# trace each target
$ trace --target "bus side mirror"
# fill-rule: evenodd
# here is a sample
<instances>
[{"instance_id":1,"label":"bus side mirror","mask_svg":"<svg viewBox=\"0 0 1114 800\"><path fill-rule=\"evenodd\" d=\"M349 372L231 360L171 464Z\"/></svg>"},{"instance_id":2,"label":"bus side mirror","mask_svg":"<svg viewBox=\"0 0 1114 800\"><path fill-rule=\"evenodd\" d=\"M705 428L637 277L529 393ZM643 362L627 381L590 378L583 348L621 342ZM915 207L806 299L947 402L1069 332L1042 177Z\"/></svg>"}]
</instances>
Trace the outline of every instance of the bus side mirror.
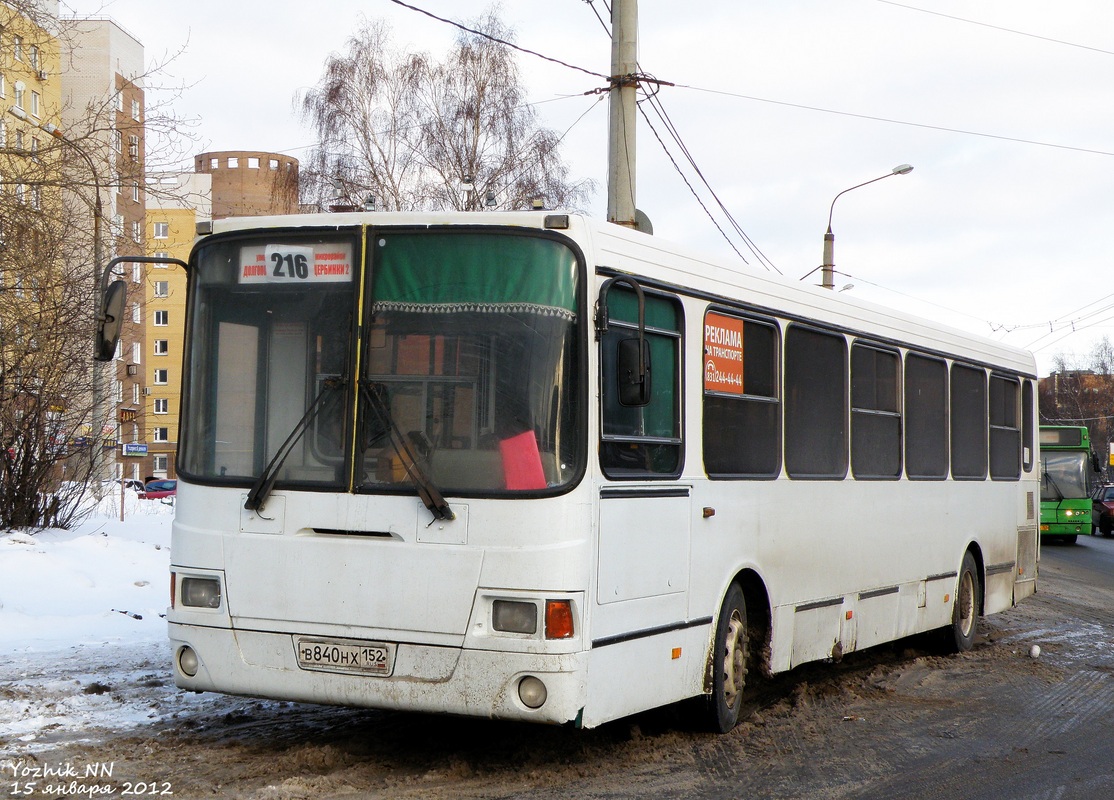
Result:
<instances>
[{"instance_id":1,"label":"bus side mirror","mask_svg":"<svg viewBox=\"0 0 1114 800\"><path fill-rule=\"evenodd\" d=\"M624 406L646 406L650 401L651 390L650 369L650 354L649 343L644 339L632 337L618 341L617 363L618 395L619 403Z\"/></svg>"},{"instance_id":2,"label":"bus side mirror","mask_svg":"<svg viewBox=\"0 0 1114 800\"><path fill-rule=\"evenodd\" d=\"M103 311L97 322L94 346L94 359L98 361L111 361L114 356L121 333L126 302L126 282L122 280L116 280L106 289L103 301Z\"/></svg>"}]
</instances>

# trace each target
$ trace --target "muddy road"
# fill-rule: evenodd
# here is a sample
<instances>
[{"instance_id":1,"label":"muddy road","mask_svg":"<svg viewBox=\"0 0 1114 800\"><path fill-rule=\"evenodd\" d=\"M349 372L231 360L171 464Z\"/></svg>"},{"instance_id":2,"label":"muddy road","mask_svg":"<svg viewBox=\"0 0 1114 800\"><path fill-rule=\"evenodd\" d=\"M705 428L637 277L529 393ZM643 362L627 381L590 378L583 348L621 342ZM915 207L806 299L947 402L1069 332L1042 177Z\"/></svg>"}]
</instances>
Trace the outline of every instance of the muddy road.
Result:
<instances>
[{"instance_id":1,"label":"muddy road","mask_svg":"<svg viewBox=\"0 0 1114 800\"><path fill-rule=\"evenodd\" d=\"M1083 537L1077 546L1044 547L1038 595L1008 612L984 619L975 650L959 656L937 656L924 638L847 656L840 664L812 665L763 683L749 699L747 720L729 735L715 736L692 728L682 708L667 708L585 732L515 724L330 708L212 696L184 696L173 688L158 651L130 667L120 685L100 687L109 699L151 719L127 730L58 728L28 747L19 741L0 742L0 796L172 796L178 798L593 798L810 798L1108 798L1114 790L1114 539ZM96 664L85 664L62 682L84 692L96 678ZM1039 658L1029 656L1034 643L1042 649Z\"/></svg>"}]
</instances>

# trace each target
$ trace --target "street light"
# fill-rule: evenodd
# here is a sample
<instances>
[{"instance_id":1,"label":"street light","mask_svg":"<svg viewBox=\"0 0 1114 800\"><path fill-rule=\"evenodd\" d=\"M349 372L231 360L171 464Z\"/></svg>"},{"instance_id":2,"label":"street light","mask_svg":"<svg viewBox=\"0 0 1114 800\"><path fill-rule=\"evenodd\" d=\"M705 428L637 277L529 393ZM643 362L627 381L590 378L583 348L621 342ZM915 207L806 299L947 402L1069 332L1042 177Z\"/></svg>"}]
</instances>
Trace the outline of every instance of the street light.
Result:
<instances>
[{"instance_id":1,"label":"street light","mask_svg":"<svg viewBox=\"0 0 1114 800\"><path fill-rule=\"evenodd\" d=\"M840 192L833 199L830 209L827 230L824 237L822 272L822 288L834 289L834 236L831 225L835 202L842 195L852 190L895 175L905 175L913 170L913 166L906 164L902 164L893 168L890 173L851 187Z\"/></svg>"}]
</instances>

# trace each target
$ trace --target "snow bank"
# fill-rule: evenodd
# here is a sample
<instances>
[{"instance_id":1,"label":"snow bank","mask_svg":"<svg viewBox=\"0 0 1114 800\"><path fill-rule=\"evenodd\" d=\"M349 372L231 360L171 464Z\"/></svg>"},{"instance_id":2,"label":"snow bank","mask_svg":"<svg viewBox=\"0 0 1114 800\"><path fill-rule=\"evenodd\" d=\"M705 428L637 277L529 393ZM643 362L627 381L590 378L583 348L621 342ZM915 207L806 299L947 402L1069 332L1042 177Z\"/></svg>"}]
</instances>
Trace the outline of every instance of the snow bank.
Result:
<instances>
[{"instance_id":1,"label":"snow bank","mask_svg":"<svg viewBox=\"0 0 1114 800\"><path fill-rule=\"evenodd\" d=\"M33 535L19 531L0 532L0 755L4 755L3 743L46 743L97 727L128 728L159 717L157 709L174 690L169 675L169 648L164 614L169 601L170 534L174 507L157 501L144 501L129 491L122 523L119 518L119 497L106 498L94 514L74 530L47 530Z\"/></svg>"},{"instance_id":2,"label":"snow bank","mask_svg":"<svg viewBox=\"0 0 1114 800\"><path fill-rule=\"evenodd\" d=\"M155 501L141 501L131 492L133 502L126 504L124 522L118 520L118 497L101 504L113 514L95 513L74 531L49 530L33 535L22 532L0 533L0 654L54 649L79 644L158 641L166 638L165 610L169 602L169 546L174 507Z\"/></svg>"}]
</instances>

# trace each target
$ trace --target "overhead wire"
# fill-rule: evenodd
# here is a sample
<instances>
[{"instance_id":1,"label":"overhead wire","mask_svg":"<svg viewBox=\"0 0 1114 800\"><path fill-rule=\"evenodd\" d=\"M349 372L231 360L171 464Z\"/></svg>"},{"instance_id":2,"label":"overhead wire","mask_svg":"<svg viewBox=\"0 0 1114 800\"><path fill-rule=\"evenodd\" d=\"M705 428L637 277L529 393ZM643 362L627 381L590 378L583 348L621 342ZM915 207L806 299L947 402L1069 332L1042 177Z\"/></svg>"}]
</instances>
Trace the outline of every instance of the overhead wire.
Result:
<instances>
[{"instance_id":1,"label":"overhead wire","mask_svg":"<svg viewBox=\"0 0 1114 800\"><path fill-rule=\"evenodd\" d=\"M980 322L987 322L983 318L931 301L903 292L849 273L837 270L836 273L860 283L866 284L913 300L928 305L936 307L954 314L967 317Z\"/></svg>"},{"instance_id":2,"label":"overhead wire","mask_svg":"<svg viewBox=\"0 0 1114 800\"><path fill-rule=\"evenodd\" d=\"M655 111L669 130L672 137L715 200L716 204L730 221L733 228L751 251L767 269L772 269L780 274L780 270L765 255L742 229L713 190L701 171L666 114L659 104L655 107ZM542 59L607 81L609 88L618 76L607 76L545 55L476 29L437 15L399 0L390 0L396 4L472 34L477 35L516 50ZM644 118L679 173L681 169L650 122L648 116L642 111ZM699 197L689 181L685 178L686 183L722 235L727 238L721 226L715 221L707 207ZM591 0L585 0L610 37L610 30ZM729 243L744 262L748 263L739 251L728 238ZM645 80L650 76L638 76Z\"/></svg>"},{"instance_id":3,"label":"overhead wire","mask_svg":"<svg viewBox=\"0 0 1114 800\"><path fill-rule=\"evenodd\" d=\"M389 0L396 4L467 32L489 40L526 54L532 55L555 64L605 80L610 79L606 75L580 67L520 46L506 40L467 26L447 18L441 17L421 8L409 4L400 0Z\"/></svg>"},{"instance_id":4,"label":"overhead wire","mask_svg":"<svg viewBox=\"0 0 1114 800\"><path fill-rule=\"evenodd\" d=\"M668 84L677 88L820 113L949 133L1103 156L1114 156L1114 151L1110 151L1012 136L884 117L771 99L742 93L683 84ZM715 200L735 230L763 265L780 272L753 243L730 214L706 180L658 100L654 98L655 92L648 92L646 98L674 142ZM432 13L399 0L390 0L396 4L465 31L491 40L521 52L606 81L610 85L616 78L553 58ZM932 14L962 22L1078 48L1113 55L1113 52L994 25L931 11L890 0L877 0L883 3L914 11ZM671 162L715 226L730 243L730 239L698 195L643 108L640 100L639 111ZM1107 322L1109 318L1090 323L1082 328L1077 327L1077 323L1108 310L1113 306L1108 306L1063 324L1072 328L1063 337L1041 347L1043 349L1080 330ZM606 32L611 36L608 26L595 7L593 0L585 0ZM1012 327L1000 326L996 330L1004 330L1007 335L1017 330L1029 329L1045 323L1034 323L1030 325ZM899 294L903 293L878 284L871 284L881 289ZM1056 331L1051 331L1033 342L1034 345ZM736 253L746 262L739 250L731 244ZM588 113L589 109L572 125L576 124ZM605 0L604 4L610 15L611 9ZM996 323L980 320L988 323L994 329ZM872 283L858 277L861 282ZM1095 301L1084 308L1102 301Z\"/></svg>"},{"instance_id":5,"label":"overhead wire","mask_svg":"<svg viewBox=\"0 0 1114 800\"><path fill-rule=\"evenodd\" d=\"M1098 48L1009 28L930 10L888 0L877 0L877 2L922 13L949 19L973 25L1053 43L1114 56L1114 51Z\"/></svg>"},{"instance_id":6,"label":"overhead wire","mask_svg":"<svg viewBox=\"0 0 1114 800\"><path fill-rule=\"evenodd\" d=\"M661 103L658 90L664 82L658 81L642 71L641 65L637 65L641 73L633 78L639 85L649 81L655 85L654 91L646 91L644 100L638 102L637 108L675 170L717 230L744 263L749 263L725 232L688 178L642 106L642 102L648 102L678 148L732 227L746 246L766 269L782 273L745 232L716 193L699 167L672 120ZM594 14L610 37L613 33L595 8L594 0L583 0L591 7ZM612 9L605 2L609 15Z\"/></svg>"},{"instance_id":7,"label":"overhead wire","mask_svg":"<svg viewBox=\"0 0 1114 800\"><path fill-rule=\"evenodd\" d=\"M1065 320L1061 318L1043 324L1048 324L1049 331L1031 342L1026 347L1031 348L1043 340L1067 328L1070 329L1063 336L1051 343L1043 345L1041 349L1048 347L1072 334L1095 327L1114 319L1114 315L1082 324L1086 321L1094 317L1105 313L1114 310L1114 303L1110 303L1080 316ZM1114 295L1108 295L1079 308L1075 313L1089 307L1105 301ZM1058 330L1056 326L1058 322L1060 326ZM1026 326L1027 329L1036 326Z\"/></svg>"},{"instance_id":8,"label":"overhead wire","mask_svg":"<svg viewBox=\"0 0 1114 800\"><path fill-rule=\"evenodd\" d=\"M731 247L744 263L749 263L722 228L705 204L675 160L640 103L637 107L651 131L655 136L667 156L682 179L713 224Z\"/></svg>"},{"instance_id":9,"label":"overhead wire","mask_svg":"<svg viewBox=\"0 0 1114 800\"><path fill-rule=\"evenodd\" d=\"M1105 156L1114 156L1114 151L1102 150L982 132L856 113L803 104L777 100L723 90L713 89L683 84L675 84L676 88L725 96L816 112L891 124L992 139Z\"/></svg>"},{"instance_id":10,"label":"overhead wire","mask_svg":"<svg viewBox=\"0 0 1114 800\"><path fill-rule=\"evenodd\" d=\"M1011 326L999 325L1000 329L1004 329L1011 333L1017 331L1048 327L1053 329L1056 324L1074 324L1094 315L1114 308L1114 302L1099 309L1080 316L1073 316L1092 306L1102 303L1114 297L1114 293L1111 293L1070 312L1052 319L1038 322L1021 324Z\"/></svg>"},{"instance_id":11,"label":"overhead wire","mask_svg":"<svg viewBox=\"0 0 1114 800\"><path fill-rule=\"evenodd\" d=\"M593 12L610 39L612 34L611 29L595 7L594 0L584 0L591 8ZM604 4L607 9L609 17L612 10Z\"/></svg>"},{"instance_id":12,"label":"overhead wire","mask_svg":"<svg viewBox=\"0 0 1114 800\"><path fill-rule=\"evenodd\" d=\"M1036 350L1043 350L1072 335L1101 325L1108 322L1114 321L1114 315L1110 315L1098 320L1089 323L1085 325L1077 325L1073 323L1065 323L1066 332L1063 327L1059 330L1051 330L1026 345L1026 349L1033 349L1035 345L1039 343L1044 339L1063 331L1063 335L1051 342L1042 345ZM1114 309L1114 306L1110 306L1093 313L1097 314Z\"/></svg>"},{"instance_id":13,"label":"overhead wire","mask_svg":"<svg viewBox=\"0 0 1114 800\"><path fill-rule=\"evenodd\" d=\"M573 121L557 139L555 143L561 143L572 130L575 127L597 107L604 98L604 95L599 95L593 103ZM516 174L512 174L509 181L504 181L504 189L515 181L520 173ZM568 99L566 98L555 98L558 99ZM542 101L546 103L551 101Z\"/></svg>"},{"instance_id":14,"label":"overhead wire","mask_svg":"<svg viewBox=\"0 0 1114 800\"><path fill-rule=\"evenodd\" d=\"M656 91L647 94L646 101L664 124L671 137L701 182L711 195L717 206L744 243L766 269L783 274L746 233L719 197L696 162L679 131L666 111ZM677 170L684 177L679 167L645 113L643 112L644 117ZM685 182L695 194L690 182L685 178ZM717 223L716 227L723 232Z\"/></svg>"},{"instance_id":15,"label":"overhead wire","mask_svg":"<svg viewBox=\"0 0 1114 800\"><path fill-rule=\"evenodd\" d=\"M1069 417L1065 418L1049 417L1042 412L1040 416L1041 421L1049 423L1088 422L1114 419L1114 415L1108 415L1084 418L1073 418Z\"/></svg>"}]
</instances>

